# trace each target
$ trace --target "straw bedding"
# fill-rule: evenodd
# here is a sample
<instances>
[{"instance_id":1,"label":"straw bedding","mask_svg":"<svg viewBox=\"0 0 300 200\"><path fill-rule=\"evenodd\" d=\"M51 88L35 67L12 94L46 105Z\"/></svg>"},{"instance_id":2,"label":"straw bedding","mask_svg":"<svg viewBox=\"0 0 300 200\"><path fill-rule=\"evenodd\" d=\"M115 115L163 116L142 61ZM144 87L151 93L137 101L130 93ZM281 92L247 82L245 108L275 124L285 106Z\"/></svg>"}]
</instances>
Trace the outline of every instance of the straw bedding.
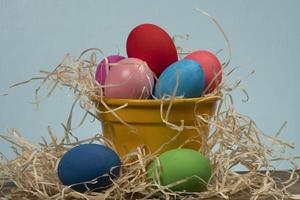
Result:
<instances>
[{"instance_id":1,"label":"straw bedding","mask_svg":"<svg viewBox=\"0 0 300 200\"><path fill-rule=\"evenodd\" d=\"M60 158L67 150L81 143L92 143L107 144L111 142L104 139L100 133L94 136L81 141L72 135L72 119L74 107L79 106L86 112L82 120L81 125L89 114L96 118L96 112L115 112L105 102L102 92L102 88L111 86L107 85L99 85L94 79L94 74L97 63L97 54L103 56L102 50L95 48L86 50L76 59L67 54L58 66L52 72L41 71L41 76L15 85L13 87L33 81L40 81L40 85L36 91L36 102L38 107L40 102L39 92L46 89L48 98L58 88L71 91L74 96L74 103L68 119L64 126L64 136L59 140L49 126L48 131L50 141L43 140L39 145L32 144L15 129L11 129L0 137L11 144L16 154L16 158L10 161L1 153L0 171L4 185L4 178L14 183L16 187L9 192L0 193L6 199L88 199L92 200L105 199L209 199L217 196L228 200L233 195L243 191L249 194L249 198L255 199L273 196L276 199L283 199L288 197L296 199L300 199L297 195L290 194L287 189L299 180L296 172L297 166L294 158L285 154L286 150L293 147L293 145L279 138L285 123L279 131L273 136L266 135L259 129L251 118L237 112L234 106L233 98L231 94L233 90L240 90L245 93L245 90L241 89L241 81L237 80L234 84L228 85L227 80L234 69L229 67L231 52L229 45L229 59L223 65L223 81L211 95L223 94L214 116L197 116L197 123L207 123L210 127L209 135L205 139L206 143L202 153L210 159L213 173L207 187L207 191L189 194L171 191L166 187L147 181L146 166L157 157L145 153L144 149L138 149L122 158L122 165L120 178L113 180L113 185L101 193L88 192L84 194L78 193L63 185L58 180L56 168ZM275 168L272 161L283 160L290 163L291 169L289 179L283 182L271 176L272 172ZM107 110L98 110L90 98L93 94L99 97ZM166 115L162 115L162 121L171 128L179 130L186 128L184 124L178 125L168 122ZM234 172L235 166L243 166L247 171L243 173ZM209 16L224 35L226 42L228 40L223 30L214 18ZM172 102L175 97L173 96L166 100ZM129 126L123 119L119 118L122 123ZM180 55L187 52L179 51Z\"/></svg>"}]
</instances>

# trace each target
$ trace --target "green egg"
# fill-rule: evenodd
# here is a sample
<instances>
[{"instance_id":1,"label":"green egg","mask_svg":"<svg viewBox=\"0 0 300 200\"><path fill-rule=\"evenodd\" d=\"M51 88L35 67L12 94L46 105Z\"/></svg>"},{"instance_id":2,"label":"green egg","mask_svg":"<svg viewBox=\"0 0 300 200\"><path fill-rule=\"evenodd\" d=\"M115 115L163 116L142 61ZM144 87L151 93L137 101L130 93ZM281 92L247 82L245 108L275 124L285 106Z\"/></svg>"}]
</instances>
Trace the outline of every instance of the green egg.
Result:
<instances>
[{"instance_id":1,"label":"green egg","mask_svg":"<svg viewBox=\"0 0 300 200\"><path fill-rule=\"evenodd\" d=\"M188 149L175 149L166 152L162 154L155 160L149 165L147 172L148 178L153 181L159 183L164 186L184 180L184 181L177 184L168 188L173 191L190 192L200 192L205 190L207 183L211 176L211 168L209 160L200 153L194 150Z\"/></svg>"}]
</instances>

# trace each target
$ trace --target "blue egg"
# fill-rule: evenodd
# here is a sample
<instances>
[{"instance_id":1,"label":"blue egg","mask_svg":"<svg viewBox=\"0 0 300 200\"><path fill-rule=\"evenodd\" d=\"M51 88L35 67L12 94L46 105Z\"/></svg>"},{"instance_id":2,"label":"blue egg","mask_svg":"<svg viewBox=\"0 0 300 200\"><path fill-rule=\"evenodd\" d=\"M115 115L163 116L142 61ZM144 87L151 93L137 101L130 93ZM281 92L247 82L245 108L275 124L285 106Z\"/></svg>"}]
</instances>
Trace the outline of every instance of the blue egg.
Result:
<instances>
[{"instance_id":1,"label":"blue egg","mask_svg":"<svg viewBox=\"0 0 300 200\"><path fill-rule=\"evenodd\" d=\"M120 166L121 164L120 159L116 153L112 150L102 145L94 144L83 144L73 148L64 154L59 163L58 168L58 176L62 183L67 186L75 185L71 187L74 190L80 192L84 192L88 190L99 191L105 189L112 184L110 178L114 178L119 177L120 173ZM89 183L85 184L81 182L86 182L90 181L96 179L93 183Z\"/></svg>"},{"instance_id":2,"label":"blue egg","mask_svg":"<svg viewBox=\"0 0 300 200\"><path fill-rule=\"evenodd\" d=\"M154 94L156 97L161 98L165 95L172 95L175 89L177 77L178 73L178 78L179 84L176 92L176 96L181 96L187 98L200 97L204 89L205 81L205 77L204 72L201 66L195 61L186 59L187 60L181 60L176 62L172 64L164 70L160 76L158 81L155 87Z\"/></svg>"}]
</instances>

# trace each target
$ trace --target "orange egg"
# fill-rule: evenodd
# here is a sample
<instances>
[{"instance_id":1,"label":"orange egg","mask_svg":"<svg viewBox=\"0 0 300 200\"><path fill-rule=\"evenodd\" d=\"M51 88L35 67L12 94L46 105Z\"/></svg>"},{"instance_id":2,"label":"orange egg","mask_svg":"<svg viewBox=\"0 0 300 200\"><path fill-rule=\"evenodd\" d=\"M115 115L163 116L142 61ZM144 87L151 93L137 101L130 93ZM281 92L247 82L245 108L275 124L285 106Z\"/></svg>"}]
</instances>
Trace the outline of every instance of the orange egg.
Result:
<instances>
[{"instance_id":1,"label":"orange egg","mask_svg":"<svg viewBox=\"0 0 300 200\"><path fill-rule=\"evenodd\" d=\"M193 60L199 63L202 68L204 72L205 78L205 89L206 93L212 92L222 80L221 65L221 64L216 56L212 53L208 51L202 50L198 50L191 53L184 58L184 59L188 59Z\"/></svg>"}]
</instances>

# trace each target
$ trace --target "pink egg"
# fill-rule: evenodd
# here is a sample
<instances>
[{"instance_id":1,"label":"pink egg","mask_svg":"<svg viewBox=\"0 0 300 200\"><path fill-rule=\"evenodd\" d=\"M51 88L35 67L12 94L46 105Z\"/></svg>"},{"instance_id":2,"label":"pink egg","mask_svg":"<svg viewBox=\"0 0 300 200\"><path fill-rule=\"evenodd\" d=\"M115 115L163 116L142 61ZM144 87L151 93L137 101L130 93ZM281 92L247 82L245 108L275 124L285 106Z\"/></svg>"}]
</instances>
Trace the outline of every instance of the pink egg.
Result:
<instances>
[{"instance_id":1,"label":"pink egg","mask_svg":"<svg viewBox=\"0 0 300 200\"><path fill-rule=\"evenodd\" d=\"M111 66L108 64L116 63L125 58L125 57L118 55L112 55L110 56L109 56L105 59L102 60L97 67L96 74L95 73L95 78L99 84L104 85L105 81L105 79L109 70Z\"/></svg>"},{"instance_id":2,"label":"pink egg","mask_svg":"<svg viewBox=\"0 0 300 200\"><path fill-rule=\"evenodd\" d=\"M104 95L109 98L133 99L140 99L138 98L146 99L151 96L152 90L154 83L153 73L152 72L145 62L139 59L135 58L129 58L119 61L115 66L111 68L106 78L105 83Z\"/></svg>"}]
</instances>

